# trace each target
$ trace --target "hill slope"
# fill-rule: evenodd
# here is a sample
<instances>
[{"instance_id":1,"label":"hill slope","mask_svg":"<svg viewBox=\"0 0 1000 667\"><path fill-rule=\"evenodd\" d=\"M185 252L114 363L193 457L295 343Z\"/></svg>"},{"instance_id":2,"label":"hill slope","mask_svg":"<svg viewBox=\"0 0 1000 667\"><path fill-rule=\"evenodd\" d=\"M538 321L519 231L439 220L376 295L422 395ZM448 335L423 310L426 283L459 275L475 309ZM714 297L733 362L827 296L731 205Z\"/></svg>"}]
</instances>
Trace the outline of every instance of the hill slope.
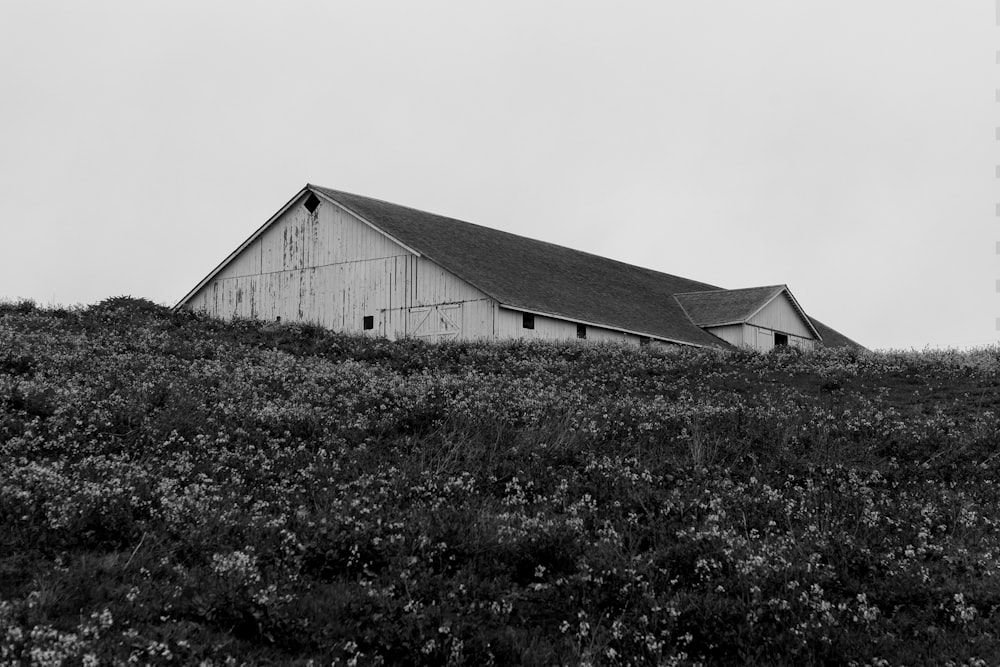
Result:
<instances>
[{"instance_id":1,"label":"hill slope","mask_svg":"<svg viewBox=\"0 0 1000 667\"><path fill-rule=\"evenodd\" d=\"M765 355L682 351L669 354L582 344L426 344L346 337L312 328L207 321L126 298L83 309L42 311L25 304L0 305L0 663L46 655L55 663L234 663L481 664L785 664L966 663L999 655L998 351L882 354L843 350Z\"/></svg>"}]
</instances>

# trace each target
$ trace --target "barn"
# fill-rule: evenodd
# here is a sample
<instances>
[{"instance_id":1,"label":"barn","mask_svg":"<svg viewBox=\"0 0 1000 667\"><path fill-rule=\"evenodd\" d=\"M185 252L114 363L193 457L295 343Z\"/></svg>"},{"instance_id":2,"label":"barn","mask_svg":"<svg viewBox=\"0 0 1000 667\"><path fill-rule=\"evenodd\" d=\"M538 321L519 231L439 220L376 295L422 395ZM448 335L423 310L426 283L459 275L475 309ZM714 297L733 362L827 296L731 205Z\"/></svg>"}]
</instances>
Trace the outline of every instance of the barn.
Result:
<instances>
[{"instance_id":1,"label":"barn","mask_svg":"<svg viewBox=\"0 0 1000 667\"><path fill-rule=\"evenodd\" d=\"M395 204L308 184L189 292L174 308L200 311L217 317L312 323L334 330L395 338L412 337L433 341L452 339L579 339L622 342L633 345L739 346L764 351L783 344L801 347L858 345L846 337L807 315L786 285L727 289Z\"/></svg>"}]
</instances>

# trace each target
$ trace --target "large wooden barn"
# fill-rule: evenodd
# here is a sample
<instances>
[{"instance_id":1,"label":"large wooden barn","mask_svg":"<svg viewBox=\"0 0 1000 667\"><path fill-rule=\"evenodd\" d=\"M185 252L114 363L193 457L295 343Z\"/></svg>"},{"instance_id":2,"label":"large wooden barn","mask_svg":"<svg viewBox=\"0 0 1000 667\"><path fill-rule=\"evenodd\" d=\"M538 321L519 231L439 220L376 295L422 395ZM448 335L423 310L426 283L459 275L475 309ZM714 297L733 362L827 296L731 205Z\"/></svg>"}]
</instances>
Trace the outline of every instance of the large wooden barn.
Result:
<instances>
[{"instance_id":1,"label":"large wooden barn","mask_svg":"<svg viewBox=\"0 0 1000 667\"><path fill-rule=\"evenodd\" d=\"M731 290L382 201L308 184L182 299L175 307L201 311L217 317L315 323L334 330L398 338L408 336L433 341L451 338L480 339L576 339L698 346L742 346L766 351L776 346L857 345L839 333L808 316L785 285Z\"/></svg>"}]
</instances>

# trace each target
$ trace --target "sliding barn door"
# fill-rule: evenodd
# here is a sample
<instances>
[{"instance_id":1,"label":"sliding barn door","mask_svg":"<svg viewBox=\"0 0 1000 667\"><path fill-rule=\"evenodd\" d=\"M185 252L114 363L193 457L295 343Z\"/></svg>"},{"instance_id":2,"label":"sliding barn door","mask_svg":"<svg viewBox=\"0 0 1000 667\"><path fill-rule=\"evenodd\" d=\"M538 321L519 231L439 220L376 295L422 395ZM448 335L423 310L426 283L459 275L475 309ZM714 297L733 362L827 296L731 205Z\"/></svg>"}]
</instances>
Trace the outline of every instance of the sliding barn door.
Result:
<instances>
[{"instance_id":1,"label":"sliding barn door","mask_svg":"<svg viewBox=\"0 0 1000 667\"><path fill-rule=\"evenodd\" d=\"M407 335L433 342L446 339L459 338L462 331L462 324L463 308L462 303L424 307L412 308L408 312Z\"/></svg>"}]
</instances>

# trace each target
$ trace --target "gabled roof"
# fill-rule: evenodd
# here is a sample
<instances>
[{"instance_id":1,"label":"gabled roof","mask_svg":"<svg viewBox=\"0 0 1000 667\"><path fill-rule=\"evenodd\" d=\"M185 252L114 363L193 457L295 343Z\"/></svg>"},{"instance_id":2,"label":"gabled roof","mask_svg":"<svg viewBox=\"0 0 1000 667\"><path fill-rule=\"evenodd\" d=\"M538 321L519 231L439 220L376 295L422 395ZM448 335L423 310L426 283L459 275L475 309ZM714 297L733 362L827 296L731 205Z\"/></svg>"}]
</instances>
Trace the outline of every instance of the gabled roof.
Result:
<instances>
[{"instance_id":1,"label":"gabled roof","mask_svg":"<svg viewBox=\"0 0 1000 667\"><path fill-rule=\"evenodd\" d=\"M822 339L822 337L800 306L786 285L770 286L725 290L717 290L678 294L674 296L685 310L693 322L700 327L709 327L743 323L749 320L782 294L786 295L789 301L803 322L816 338Z\"/></svg>"},{"instance_id":2,"label":"gabled roof","mask_svg":"<svg viewBox=\"0 0 1000 667\"><path fill-rule=\"evenodd\" d=\"M608 258L379 200L309 184L263 225L174 307L180 308L254 240L264 233L281 215L310 191L346 210L400 244L431 261L495 299L503 307L621 330L664 340L699 346L725 346L729 344L701 329L687 314L675 295L722 290L717 286L620 262ZM810 318L827 345L854 345L858 344Z\"/></svg>"},{"instance_id":3,"label":"gabled roof","mask_svg":"<svg viewBox=\"0 0 1000 667\"><path fill-rule=\"evenodd\" d=\"M784 290L784 285L725 290L721 289L677 294L675 296L695 324L702 327L741 323L746 321Z\"/></svg>"}]
</instances>

